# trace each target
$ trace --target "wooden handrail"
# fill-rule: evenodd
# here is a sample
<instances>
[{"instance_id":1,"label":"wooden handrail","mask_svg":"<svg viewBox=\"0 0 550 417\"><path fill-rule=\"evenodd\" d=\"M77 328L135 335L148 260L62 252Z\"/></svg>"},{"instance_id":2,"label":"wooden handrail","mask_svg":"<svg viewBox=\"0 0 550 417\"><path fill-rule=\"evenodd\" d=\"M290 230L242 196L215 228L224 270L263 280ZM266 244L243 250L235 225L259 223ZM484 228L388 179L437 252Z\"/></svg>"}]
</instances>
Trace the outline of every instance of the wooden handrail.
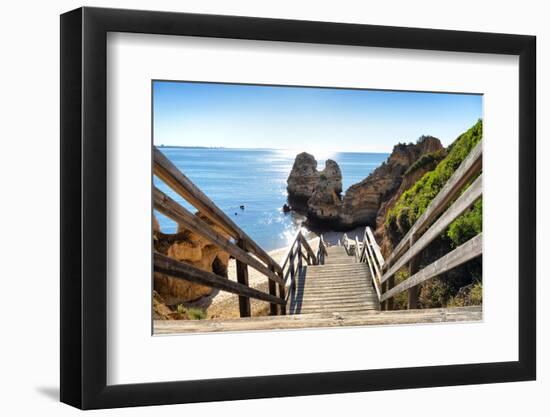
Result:
<instances>
[{"instance_id":1,"label":"wooden handrail","mask_svg":"<svg viewBox=\"0 0 550 417\"><path fill-rule=\"evenodd\" d=\"M317 256L318 264L322 265L323 263L324 265L325 257L328 256L328 252L324 240L322 233L319 238L319 244Z\"/></svg>"},{"instance_id":2,"label":"wooden handrail","mask_svg":"<svg viewBox=\"0 0 550 417\"><path fill-rule=\"evenodd\" d=\"M373 250L377 260L381 268L384 266L385 262L380 249L376 241L373 233L370 227L366 227L365 230L365 238L370 244Z\"/></svg>"},{"instance_id":3,"label":"wooden handrail","mask_svg":"<svg viewBox=\"0 0 550 417\"><path fill-rule=\"evenodd\" d=\"M384 303L403 291L409 290L409 305L416 304L415 288L423 282L460 265L482 254L482 233L478 235L419 271L415 265L418 255L456 219L482 197L482 146L480 142L464 160L405 236L385 261L371 229L367 225L363 238L363 249L359 258L359 262L367 262L380 303ZM393 287L395 273L408 263L411 276L404 281ZM345 233L342 242L347 252L350 245L349 239ZM464 187L473 180L470 186L464 191ZM357 248L359 243L356 237L355 244Z\"/></svg>"},{"instance_id":4,"label":"wooden handrail","mask_svg":"<svg viewBox=\"0 0 550 417\"><path fill-rule=\"evenodd\" d=\"M424 212L401 240L386 260L385 265L385 269L391 266L395 260L401 256L408 247L413 236L418 236L423 230L427 228L432 221L447 208L448 204L452 201L463 188L482 168L482 144L480 141L468 155L446 183L434 199L430 203Z\"/></svg>"},{"instance_id":5,"label":"wooden handrail","mask_svg":"<svg viewBox=\"0 0 550 417\"><path fill-rule=\"evenodd\" d=\"M281 277L270 270L266 266L220 234L215 231L205 222L188 211L157 188L153 186L153 200L155 209L190 230L202 236L237 259L254 268L272 280L280 284L284 283Z\"/></svg>"},{"instance_id":6,"label":"wooden handrail","mask_svg":"<svg viewBox=\"0 0 550 417\"><path fill-rule=\"evenodd\" d=\"M482 254L482 232L476 236L426 267L388 291L382 295L380 300L384 301L410 288L414 287L423 282L434 277L450 270Z\"/></svg>"},{"instance_id":7,"label":"wooden handrail","mask_svg":"<svg viewBox=\"0 0 550 417\"><path fill-rule=\"evenodd\" d=\"M287 252L287 254L281 267L283 270L283 272L285 268L288 262L289 262L290 256L293 251L296 244L297 240L295 239Z\"/></svg>"},{"instance_id":8,"label":"wooden handrail","mask_svg":"<svg viewBox=\"0 0 550 417\"><path fill-rule=\"evenodd\" d=\"M415 256L445 230L446 227L475 203L482 195L482 175L480 175L472 184L439 218L409 249L403 256L399 257L395 263L385 272L381 279L381 284L385 281L399 270L403 266Z\"/></svg>"},{"instance_id":9,"label":"wooden handrail","mask_svg":"<svg viewBox=\"0 0 550 417\"><path fill-rule=\"evenodd\" d=\"M322 236L320 238L318 254L315 254L306 238L302 235L301 230L298 230L282 264L283 271L287 268L286 272L283 272L283 279L285 283L290 279L289 289L286 293L285 301L288 301L296 286L296 277L300 272L302 268L302 260L305 260L308 265L318 265L324 263L324 256L329 254L327 253Z\"/></svg>"},{"instance_id":10,"label":"wooden handrail","mask_svg":"<svg viewBox=\"0 0 550 417\"><path fill-rule=\"evenodd\" d=\"M376 256L374 254L374 250L372 246L372 242L368 241L368 237L366 232L365 234L365 238L364 243L363 243L366 248L366 254L372 261L373 267L375 274L376 279L379 281L381 280L381 273L380 268L378 265L378 259L374 257ZM369 226L366 229L370 230Z\"/></svg>"},{"instance_id":11,"label":"wooden handrail","mask_svg":"<svg viewBox=\"0 0 550 417\"><path fill-rule=\"evenodd\" d=\"M279 264L241 229L221 210L190 180L159 150L153 146L154 174L169 186L177 193L196 208L207 217L235 239L245 242L246 248L251 251L260 259L277 272L282 274L282 270Z\"/></svg>"},{"instance_id":12,"label":"wooden handrail","mask_svg":"<svg viewBox=\"0 0 550 417\"><path fill-rule=\"evenodd\" d=\"M186 263L180 262L160 253L154 252L154 263L155 271L180 279L193 282L222 290L246 297L253 298L274 304L285 305L285 300L238 283L221 277L213 273L199 269Z\"/></svg>"},{"instance_id":13,"label":"wooden handrail","mask_svg":"<svg viewBox=\"0 0 550 417\"><path fill-rule=\"evenodd\" d=\"M365 231L363 243L363 258L368 265L369 270L371 274L371 277L379 302L381 298L380 277L380 273L378 269L375 269L376 261L369 250L370 242L368 241L367 230L371 229L367 226ZM360 259L361 262L365 262L364 261Z\"/></svg>"},{"instance_id":14,"label":"wooden handrail","mask_svg":"<svg viewBox=\"0 0 550 417\"><path fill-rule=\"evenodd\" d=\"M302 233L299 233L299 237L303 244L309 257L313 260L313 265L317 265L318 264L318 260L316 255L309 244L309 243L305 238Z\"/></svg>"}]
</instances>

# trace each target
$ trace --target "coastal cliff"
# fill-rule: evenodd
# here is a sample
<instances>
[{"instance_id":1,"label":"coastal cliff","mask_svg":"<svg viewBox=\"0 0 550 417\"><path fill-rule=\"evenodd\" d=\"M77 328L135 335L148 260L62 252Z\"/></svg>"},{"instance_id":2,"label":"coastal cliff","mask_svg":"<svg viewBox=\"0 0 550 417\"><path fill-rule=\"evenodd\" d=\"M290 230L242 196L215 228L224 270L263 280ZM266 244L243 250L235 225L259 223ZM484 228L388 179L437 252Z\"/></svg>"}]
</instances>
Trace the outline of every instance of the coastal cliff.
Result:
<instances>
[{"instance_id":1,"label":"coastal cliff","mask_svg":"<svg viewBox=\"0 0 550 417\"><path fill-rule=\"evenodd\" d=\"M397 144L387 160L362 181L349 187L342 198L342 174L337 162L328 159L325 168L322 172L317 171L317 163L313 155L302 153L297 156L287 181L288 201L292 209L306 215L309 224L321 228L344 230L351 229L359 225L375 225L381 209L386 210L386 202L394 198L405 178L415 173L415 177L434 164L427 163L414 169L414 164L422 157L444 151L439 139L429 136L423 136L414 144ZM433 162L439 158L433 155L429 160Z\"/></svg>"},{"instance_id":2,"label":"coastal cliff","mask_svg":"<svg viewBox=\"0 0 550 417\"><path fill-rule=\"evenodd\" d=\"M229 259L229 254L220 249L201 236L179 225L176 234L165 234L161 232L157 219L153 219L153 235L155 251L161 253L179 261L184 262L203 270L214 273L227 279L227 274ZM171 277L167 275L154 272L154 290L156 294L155 312L160 319L166 316L175 317L168 315L165 307L193 301L212 293L212 288L184 280ZM223 236L228 237L220 228L200 213L195 214L202 220L210 224L215 231Z\"/></svg>"},{"instance_id":3,"label":"coastal cliff","mask_svg":"<svg viewBox=\"0 0 550 417\"><path fill-rule=\"evenodd\" d=\"M396 145L387 160L362 181L351 186L346 192L343 200L342 211L340 217L341 225L346 228L352 228L359 225L374 225L380 210L388 200L392 199L402 183L406 173L420 157L443 150L440 140L430 136L423 136L415 143Z\"/></svg>"},{"instance_id":4,"label":"coastal cliff","mask_svg":"<svg viewBox=\"0 0 550 417\"><path fill-rule=\"evenodd\" d=\"M467 156L482 139L483 125L480 119L476 124L457 138L445 151L445 157L438 162L434 168L429 170L414 181L410 181L402 192L386 208L386 213L377 220L377 239L381 244L384 256L388 256L397 243L403 238ZM482 258L478 257L441 275L420 286L419 305L423 308L476 305L482 304ZM419 268L427 266L445 254L482 232L482 200L480 199L473 206L460 216L420 254L418 260ZM394 298L395 308L404 308L406 304L406 292ZM401 271L396 278L396 285L408 276L407 271ZM435 163L420 159L417 165Z\"/></svg>"}]
</instances>

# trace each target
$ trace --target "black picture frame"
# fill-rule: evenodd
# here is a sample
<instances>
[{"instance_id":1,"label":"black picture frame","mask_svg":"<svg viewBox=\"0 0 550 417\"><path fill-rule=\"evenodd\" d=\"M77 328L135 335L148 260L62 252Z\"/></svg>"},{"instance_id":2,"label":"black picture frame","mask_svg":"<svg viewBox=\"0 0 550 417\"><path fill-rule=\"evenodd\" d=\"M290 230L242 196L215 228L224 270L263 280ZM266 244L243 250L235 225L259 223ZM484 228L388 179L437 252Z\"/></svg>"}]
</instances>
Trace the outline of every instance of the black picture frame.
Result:
<instances>
[{"instance_id":1,"label":"black picture frame","mask_svg":"<svg viewBox=\"0 0 550 417\"><path fill-rule=\"evenodd\" d=\"M163 12L92 8L84 7L61 15L61 358L61 401L83 409L120 407L337 393L534 380L536 376L536 65L536 38L532 36L288 20ZM106 41L108 32L122 32L278 41L515 55L519 56L519 274L519 361L507 362L264 376L107 386L107 311L106 298L107 180Z\"/></svg>"}]
</instances>

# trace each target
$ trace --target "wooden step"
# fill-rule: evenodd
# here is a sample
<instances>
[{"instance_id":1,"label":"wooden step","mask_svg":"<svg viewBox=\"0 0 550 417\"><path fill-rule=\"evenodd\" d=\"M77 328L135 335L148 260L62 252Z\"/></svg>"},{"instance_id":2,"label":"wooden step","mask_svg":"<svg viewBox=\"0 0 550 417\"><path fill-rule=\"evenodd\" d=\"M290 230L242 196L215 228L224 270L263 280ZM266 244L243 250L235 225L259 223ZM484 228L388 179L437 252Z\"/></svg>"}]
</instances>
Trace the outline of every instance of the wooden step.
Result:
<instances>
[{"instance_id":1,"label":"wooden step","mask_svg":"<svg viewBox=\"0 0 550 417\"><path fill-rule=\"evenodd\" d=\"M325 294L306 294L302 297L298 294L295 299L300 300L300 296L304 301L319 301L342 302L354 302L369 299L374 299L374 294L358 293L360 294L350 294L346 296L344 301L341 297L336 295L332 296L329 296Z\"/></svg>"},{"instance_id":2,"label":"wooden step","mask_svg":"<svg viewBox=\"0 0 550 417\"><path fill-rule=\"evenodd\" d=\"M340 276L336 275L322 276L311 276L301 280L297 280L296 283L301 284L305 284L326 283L330 284L335 283L335 284L347 282L351 283L358 282L373 282L370 276L363 274L356 274L352 276Z\"/></svg>"},{"instance_id":3,"label":"wooden step","mask_svg":"<svg viewBox=\"0 0 550 417\"><path fill-rule=\"evenodd\" d=\"M318 278L330 278L351 279L357 277L368 277L371 275L367 271L361 270L356 270L352 271L319 271L311 272L305 276L305 280L312 280Z\"/></svg>"},{"instance_id":4,"label":"wooden step","mask_svg":"<svg viewBox=\"0 0 550 417\"><path fill-rule=\"evenodd\" d=\"M329 265L338 264L338 265L345 264L354 264L355 262L356 261L352 258L348 259L331 259L327 258L325 262L325 265Z\"/></svg>"},{"instance_id":5,"label":"wooden step","mask_svg":"<svg viewBox=\"0 0 550 417\"><path fill-rule=\"evenodd\" d=\"M379 310L380 304L373 287L370 272L366 264L355 262L355 257L347 255L343 247L330 248L325 264L306 267L302 275L297 279L295 288L290 300L289 314L297 314L328 313L342 311L347 312L362 313Z\"/></svg>"},{"instance_id":6,"label":"wooden step","mask_svg":"<svg viewBox=\"0 0 550 417\"><path fill-rule=\"evenodd\" d=\"M342 282L344 283L338 283L322 284L322 283L296 286L297 289L308 290L315 290L324 291L329 290L352 289L356 289L362 291L366 291L371 286L366 283L348 283Z\"/></svg>"},{"instance_id":7,"label":"wooden step","mask_svg":"<svg viewBox=\"0 0 550 417\"><path fill-rule=\"evenodd\" d=\"M363 270L365 271L369 271L367 264L355 263L349 264L339 264L312 266L308 266L306 270L310 273L314 273L327 271L328 272L349 270L350 271L359 271Z\"/></svg>"},{"instance_id":8,"label":"wooden step","mask_svg":"<svg viewBox=\"0 0 550 417\"><path fill-rule=\"evenodd\" d=\"M297 306L301 304L304 308L322 308L334 310L340 309L357 308L371 308L376 309L378 308L378 304L368 300L363 300L361 301L357 301L344 303L332 302L323 302L301 303L297 302Z\"/></svg>"},{"instance_id":9,"label":"wooden step","mask_svg":"<svg viewBox=\"0 0 550 417\"><path fill-rule=\"evenodd\" d=\"M376 294L374 291L366 289L339 289L334 291L330 291L313 289L306 289L295 292L294 296L303 298L308 297L328 297L332 296L337 297L344 299L349 296L353 296L363 294L368 296Z\"/></svg>"},{"instance_id":10,"label":"wooden step","mask_svg":"<svg viewBox=\"0 0 550 417\"><path fill-rule=\"evenodd\" d=\"M320 267L309 267L306 271L310 273L327 273L343 271L343 272L348 271L352 272L353 271L365 271L365 272L369 271L365 266L361 266L357 264L341 264L337 265L324 265Z\"/></svg>"},{"instance_id":11,"label":"wooden step","mask_svg":"<svg viewBox=\"0 0 550 417\"><path fill-rule=\"evenodd\" d=\"M304 281L311 281L328 280L335 279L343 281L353 281L359 279L363 279L370 278L368 274L363 271L358 271L354 273L344 273L338 274L338 272L333 272L329 274L312 274L306 277Z\"/></svg>"},{"instance_id":12,"label":"wooden step","mask_svg":"<svg viewBox=\"0 0 550 417\"><path fill-rule=\"evenodd\" d=\"M343 267L341 268L318 268L312 269L308 268L307 272L307 276L322 274L331 275L338 274L343 275L347 273L353 274L354 273L363 273L368 274L369 270L362 267Z\"/></svg>"},{"instance_id":13,"label":"wooden step","mask_svg":"<svg viewBox=\"0 0 550 417\"><path fill-rule=\"evenodd\" d=\"M364 307L362 308L305 308L299 309L300 314L309 314L330 313L367 313L370 311L380 311L375 308L368 308Z\"/></svg>"},{"instance_id":14,"label":"wooden step","mask_svg":"<svg viewBox=\"0 0 550 417\"><path fill-rule=\"evenodd\" d=\"M296 287L304 294L310 294L315 293L324 294L328 296L332 293L337 294L349 294L374 293L374 288L369 285L362 285L356 285L340 286L336 287L332 286L314 286Z\"/></svg>"}]
</instances>

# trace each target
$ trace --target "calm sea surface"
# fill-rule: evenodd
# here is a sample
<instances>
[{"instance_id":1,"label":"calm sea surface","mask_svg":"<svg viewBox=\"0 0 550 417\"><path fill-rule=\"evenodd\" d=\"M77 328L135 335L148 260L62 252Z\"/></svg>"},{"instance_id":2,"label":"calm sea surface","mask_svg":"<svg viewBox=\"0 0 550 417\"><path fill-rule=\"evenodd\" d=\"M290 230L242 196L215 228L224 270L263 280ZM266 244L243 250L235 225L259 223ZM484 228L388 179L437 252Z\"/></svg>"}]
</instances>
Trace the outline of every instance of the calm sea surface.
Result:
<instances>
[{"instance_id":1,"label":"calm sea surface","mask_svg":"<svg viewBox=\"0 0 550 417\"><path fill-rule=\"evenodd\" d=\"M251 237L267 251L287 246L299 227L302 220L296 215L282 213L282 207L287 197L286 182L296 155L295 151L260 149L214 149L164 147L160 149L168 158ZM362 180L387 158L389 154L373 153L334 153L323 155L314 155L318 162L318 170L323 169L326 157L335 160L342 170L344 191L351 185ZM154 184L189 210L197 211L155 177ZM156 212L163 233L172 233L176 231L176 223ZM239 209L244 204L244 210Z\"/></svg>"}]
</instances>

